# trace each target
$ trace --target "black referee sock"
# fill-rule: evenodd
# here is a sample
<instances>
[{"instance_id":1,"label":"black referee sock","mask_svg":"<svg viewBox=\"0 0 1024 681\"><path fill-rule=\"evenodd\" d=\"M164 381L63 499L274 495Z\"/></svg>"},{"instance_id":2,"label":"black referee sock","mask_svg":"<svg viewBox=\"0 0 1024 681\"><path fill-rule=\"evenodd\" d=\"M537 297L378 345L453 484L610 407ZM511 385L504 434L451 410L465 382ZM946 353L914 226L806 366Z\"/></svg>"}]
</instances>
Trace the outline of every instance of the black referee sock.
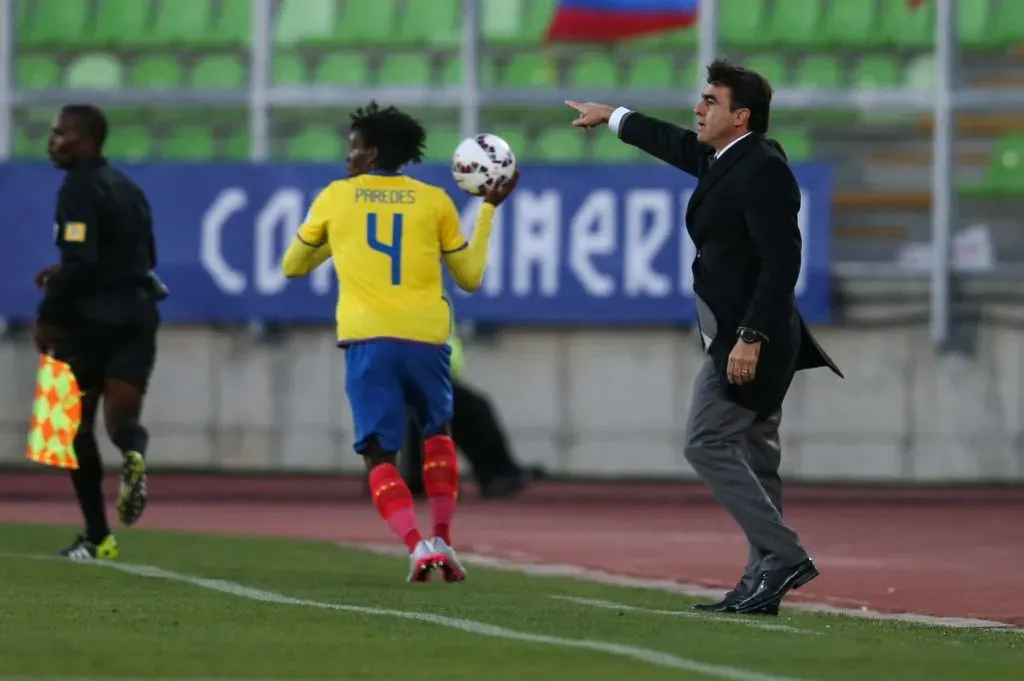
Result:
<instances>
[{"instance_id":1,"label":"black referee sock","mask_svg":"<svg viewBox=\"0 0 1024 681\"><path fill-rule=\"evenodd\" d=\"M133 421L125 421L120 424L112 435L112 440L117 447L124 453L131 452L137 452L145 456L146 449L148 445L149 437L147 430L137 422Z\"/></svg>"},{"instance_id":2,"label":"black referee sock","mask_svg":"<svg viewBox=\"0 0 1024 681\"><path fill-rule=\"evenodd\" d=\"M103 471L98 447L93 433L78 434L73 441L79 465L79 469L71 471L71 477L86 525L86 539L97 545L110 534L105 512L102 488Z\"/></svg>"}]
</instances>

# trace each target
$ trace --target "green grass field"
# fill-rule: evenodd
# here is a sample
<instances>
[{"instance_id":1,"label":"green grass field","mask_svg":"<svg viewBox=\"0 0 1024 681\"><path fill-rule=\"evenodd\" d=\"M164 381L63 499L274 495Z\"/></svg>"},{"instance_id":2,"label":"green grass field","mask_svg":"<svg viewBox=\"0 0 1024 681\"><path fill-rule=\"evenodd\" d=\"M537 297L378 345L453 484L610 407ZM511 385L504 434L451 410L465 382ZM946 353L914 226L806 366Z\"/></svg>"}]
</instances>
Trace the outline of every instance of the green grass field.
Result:
<instances>
[{"instance_id":1,"label":"green grass field","mask_svg":"<svg viewBox=\"0 0 1024 681\"><path fill-rule=\"evenodd\" d=\"M997 631L960 630L787 611L780 618L698 615L689 610L690 599L671 594L469 567L469 581L460 585L404 583L407 561L310 542L215 537L120 530L121 559L103 566L75 564L48 557L74 534L71 528L46 526L0 525L0 681L48 679L335 679L347 681L565 681L720 679L739 681L882 680L1020 679L1024 663L1024 634Z\"/></svg>"}]
</instances>

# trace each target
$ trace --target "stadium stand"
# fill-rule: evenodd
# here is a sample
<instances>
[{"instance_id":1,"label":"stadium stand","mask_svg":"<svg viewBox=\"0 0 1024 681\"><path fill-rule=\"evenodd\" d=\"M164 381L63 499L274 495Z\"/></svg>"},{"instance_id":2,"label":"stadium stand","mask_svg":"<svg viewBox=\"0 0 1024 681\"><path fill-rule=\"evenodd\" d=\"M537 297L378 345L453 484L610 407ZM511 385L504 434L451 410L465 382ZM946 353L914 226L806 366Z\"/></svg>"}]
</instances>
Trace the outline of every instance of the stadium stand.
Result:
<instances>
[{"instance_id":1,"label":"stadium stand","mask_svg":"<svg viewBox=\"0 0 1024 681\"><path fill-rule=\"evenodd\" d=\"M221 91L246 88L250 17L249 0L16 0L16 87L24 89L118 90L123 88L162 91L184 88ZM764 72L776 86L840 91L846 88L929 88L935 78L931 57L934 18L930 6L911 11L907 0L721 0L720 33L723 52ZM316 84L346 86L457 84L459 77L460 0L277 0L273 28L272 81L278 85ZM911 113L833 110L776 112L772 131L794 160L819 158L836 163L839 192L835 199L837 234L865 235L864 244L844 246L861 258L892 250L878 234L909 238L927 228L930 117ZM542 42L555 0L481 0L484 52L480 75L487 86L515 88L571 87L580 89L681 90L692 87L699 74L695 28L635 39L612 47L547 45ZM109 153L121 159L244 160L248 154L245 110L185 107L156 110L112 109L115 126ZM957 167L964 199L1024 196L1024 115L960 115ZM1023 87L1024 3L1020 0L973 0L957 3L964 80L992 87ZM566 115L559 107L484 106L484 126L507 137L526 161L640 162L645 158L604 135L582 137L565 127ZM331 161L341 157L343 116L336 109L275 109L271 157L291 161ZM27 108L16 112L16 156L39 157L52 111ZM459 138L454 111L424 108L419 114L430 124L429 159L445 160ZM685 122L688 107L680 111L652 111Z\"/></svg>"}]
</instances>

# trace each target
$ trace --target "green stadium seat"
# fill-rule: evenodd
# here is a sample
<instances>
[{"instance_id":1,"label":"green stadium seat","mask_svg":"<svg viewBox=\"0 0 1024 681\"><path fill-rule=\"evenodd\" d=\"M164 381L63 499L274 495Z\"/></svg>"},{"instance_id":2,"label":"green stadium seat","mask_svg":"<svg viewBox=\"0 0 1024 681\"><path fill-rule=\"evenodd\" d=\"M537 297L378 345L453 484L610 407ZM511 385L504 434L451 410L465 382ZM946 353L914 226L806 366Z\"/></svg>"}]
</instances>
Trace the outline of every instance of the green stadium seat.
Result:
<instances>
[{"instance_id":1,"label":"green stadium seat","mask_svg":"<svg viewBox=\"0 0 1024 681\"><path fill-rule=\"evenodd\" d=\"M522 0L484 0L481 4L481 32L482 42L492 45L509 44L527 44L531 42L539 42L539 38L533 41L528 29L526 8Z\"/></svg>"},{"instance_id":2,"label":"green stadium seat","mask_svg":"<svg viewBox=\"0 0 1024 681\"><path fill-rule=\"evenodd\" d=\"M233 133L229 136L226 143L224 155L226 159L234 161L246 161L250 159L250 133L246 130Z\"/></svg>"},{"instance_id":3,"label":"green stadium seat","mask_svg":"<svg viewBox=\"0 0 1024 681\"><path fill-rule=\"evenodd\" d=\"M372 0L361 2L349 2L345 4L345 9L336 33L346 45L375 45L393 43L398 32L398 21L395 0Z\"/></svg>"},{"instance_id":4,"label":"green stadium seat","mask_svg":"<svg viewBox=\"0 0 1024 681\"><path fill-rule=\"evenodd\" d=\"M905 49L920 49L932 46L934 35L934 2L925 2L913 8L907 0L882 0L880 27L880 37L884 44Z\"/></svg>"},{"instance_id":5,"label":"green stadium seat","mask_svg":"<svg viewBox=\"0 0 1024 681\"><path fill-rule=\"evenodd\" d=\"M344 156L338 132L322 127L308 127L292 137L288 144L287 155L290 160L295 161L340 162Z\"/></svg>"},{"instance_id":6,"label":"green stadium seat","mask_svg":"<svg viewBox=\"0 0 1024 681\"><path fill-rule=\"evenodd\" d=\"M777 88L788 84L788 68L783 57L772 55L758 55L744 61L744 65L756 71L766 78L773 88Z\"/></svg>"},{"instance_id":7,"label":"green stadium seat","mask_svg":"<svg viewBox=\"0 0 1024 681\"><path fill-rule=\"evenodd\" d=\"M245 67L239 59L231 56L220 55L202 58L193 67L191 77L191 85L198 90L227 90L242 89L247 87L247 75Z\"/></svg>"},{"instance_id":8,"label":"green stadium seat","mask_svg":"<svg viewBox=\"0 0 1024 681\"><path fill-rule=\"evenodd\" d=\"M529 44L537 44L541 42L546 34L558 0L532 0L529 5L524 7L525 19L521 33L521 37ZM513 5L512 0L498 0L508 2Z\"/></svg>"},{"instance_id":9,"label":"green stadium seat","mask_svg":"<svg viewBox=\"0 0 1024 681\"><path fill-rule=\"evenodd\" d=\"M14 159L40 159L46 157L47 146L47 142L44 138L33 136L27 131L19 127L14 132L12 155Z\"/></svg>"},{"instance_id":10,"label":"green stadium seat","mask_svg":"<svg viewBox=\"0 0 1024 681\"><path fill-rule=\"evenodd\" d=\"M830 0L826 9L823 26L823 38L827 44L840 47L860 47L875 44L878 34L878 5L875 1L866 2L862 0Z\"/></svg>"},{"instance_id":11,"label":"green stadium seat","mask_svg":"<svg viewBox=\"0 0 1024 681\"><path fill-rule=\"evenodd\" d=\"M432 81L432 67L427 55L417 54L399 54L387 56L381 65L377 79L379 84L387 86L412 85L429 85Z\"/></svg>"},{"instance_id":12,"label":"green stadium seat","mask_svg":"<svg viewBox=\"0 0 1024 681\"><path fill-rule=\"evenodd\" d=\"M182 88L185 80L183 70L180 64L173 56L153 56L143 58L136 62L130 71L129 80L129 86L134 89L153 90L172 90Z\"/></svg>"},{"instance_id":13,"label":"green stadium seat","mask_svg":"<svg viewBox=\"0 0 1024 681\"><path fill-rule=\"evenodd\" d=\"M557 70L554 60L538 54L517 54L510 59L506 65L503 81L506 86L515 88L554 87L558 85L558 77Z\"/></svg>"},{"instance_id":14,"label":"green stadium seat","mask_svg":"<svg viewBox=\"0 0 1024 681\"><path fill-rule=\"evenodd\" d=\"M123 80L123 68L121 63L114 55L106 54L89 54L78 58L69 64L65 72L65 84L69 89L78 90L97 90L108 91L121 89Z\"/></svg>"},{"instance_id":15,"label":"green stadium seat","mask_svg":"<svg viewBox=\"0 0 1024 681\"><path fill-rule=\"evenodd\" d=\"M15 0L14 5L14 17L15 33L19 39L30 32L34 7L33 0Z\"/></svg>"},{"instance_id":16,"label":"green stadium seat","mask_svg":"<svg viewBox=\"0 0 1024 681\"><path fill-rule=\"evenodd\" d=\"M619 70L618 66L613 59L607 56L598 54L589 54L579 58L570 66L568 82L569 86L575 88L591 88L614 89L620 85Z\"/></svg>"},{"instance_id":17,"label":"green stadium seat","mask_svg":"<svg viewBox=\"0 0 1024 681\"><path fill-rule=\"evenodd\" d=\"M1024 44L1024 3L1004 0L997 5L993 22L992 33L993 40L1000 46L1008 46Z\"/></svg>"},{"instance_id":18,"label":"green stadium seat","mask_svg":"<svg viewBox=\"0 0 1024 681\"><path fill-rule=\"evenodd\" d=\"M455 56L446 61L442 73L441 81L443 85L453 87L459 86L462 80L462 72L461 74L462 62L461 57ZM498 83L496 67L493 60L485 57L478 65L479 76L482 84L486 87L493 87Z\"/></svg>"},{"instance_id":19,"label":"green stadium seat","mask_svg":"<svg viewBox=\"0 0 1024 681\"><path fill-rule=\"evenodd\" d=\"M767 12L765 0L723 0L719 5L719 28L720 42L724 47L731 48L757 47L765 45L768 41L765 26L767 22Z\"/></svg>"},{"instance_id":20,"label":"green stadium seat","mask_svg":"<svg viewBox=\"0 0 1024 681\"><path fill-rule=\"evenodd\" d=\"M154 26L152 46L156 49L164 49L169 46L196 48L210 45L212 41L213 8L211 0L164 0L158 4Z\"/></svg>"},{"instance_id":21,"label":"green stadium seat","mask_svg":"<svg viewBox=\"0 0 1024 681\"><path fill-rule=\"evenodd\" d=\"M407 0L404 13L400 15L398 39L405 44L428 45L444 47L454 47L459 44L461 32L461 7L460 0Z\"/></svg>"},{"instance_id":22,"label":"green stadium seat","mask_svg":"<svg viewBox=\"0 0 1024 681\"><path fill-rule=\"evenodd\" d=\"M933 55L929 54L924 54L911 59L904 70L903 79L904 86L913 89L930 90L934 89L936 80L936 69Z\"/></svg>"},{"instance_id":23,"label":"green stadium seat","mask_svg":"<svg viewBox=\"0 0 1024 681\"><path fill-rule=\"evenodd\" d=\"M542 161L553 162L569 162L582 160L584 153L586 139L580 130L563 128L553 128L542 131L537 137L532 149L531 158Z\"/></svg>"},{"instance_id":24,"label":"green stadium seat","mask_svg":"<svg viewBox=\"0 0 1024 681\"><path fill-rule=\"evenodd\" d=\"M960 46L966 49L990 49L998 47L998 42L992 29L993 14L990 0L968 0L970 1L956 3L957 15L958 42Z\"/></svg>"},{"instance_id":25,"label":"green stadium seat","mask_svg":"<svg viewBox=\"0 0 1024 681\"><path fill-rule=\"evenodd\" d=\"M523 130L516 127L500 125L494 125L484 124L484 129L503 138L509 145L516 157L517 163L521 163L530 158L529 154L528 141L527 136Z\"/></svg>"},{"instance_id":26,"label":"green stadium seat","mask_svg":"<svg viewBox=\"0 0 1024 681\"><path fill-rule=\"evenodd\" d=\"M113 126L104 150L106 154L110 159L133 162L140 161L150 156L152 145L150 137L146 130L140 127L118 126Z\"/></svg>"},{"instance_id":27,"label":"green stadium seat","mask_svg":"<svg viewBox=\"0 0 1024 681\"><path fill-rule=\"evenodd\" d=\"M663 90L674 89L678 86L676 70L670 60L661 56L641 56L633 59L626 71L625 84L627 88L638 90Z\"/></svg>"},{"instance_id":28,"label":"green stadium seat","mask_svg":"<svg viewBox=\"0 0 1024 681\"><path fill-rule=\"evenodd\" d=\"M362 54L332 54L324 57L314 70L313 81L316 85L331 86L347 86L360 87L369 83L370 78L366 60Z\"/></svg>"},{"instance_id":29,"label":"green stadium seat","mask_svg":"<svg viewBox=\"0 0 1024 681\"><path fill-rule=\"evenodd\" d=\"M641 153L636 147L622 142L612 131L598 131L593 141L592 154L594 160L600 162L614 163L637 162Z\"/></svg>"},{"instance_id":30,"label":"green stadium seat","mask_svg":"<svg viewBox=\"0 0 1024 681\"><path fill-rule=\"evenodd\" d=\"M164 139L162 157L167 160L186 161L208 161L214 158L216 154L216 145L212 132L205 128L189 126L176 129L169 136Z\"/></svg>"},{"instance_id":31,"label":"green stadium seat","mask_svg":"<svg viewBox=\"0 0 1024 681\"><path fill-rule=\"evenodd\" d=\"M813 89L834 90L843 88L843 68L838 58L822 55L809 57L805 59L796 72L794 79L794 85L801 87Z\"/></svg>"},{"instance_id":32,"label":"green stadium seat","mask_svg":"<svg viewBox=\"0 0 1024 681\"><path fill-rule=\"evenodd\" d=\"M873 55L861 59L854 68L851 75L852 86L859 89L876 89L897 88L901 86L902 75L900 66L896 58L878 55Z\"/></svg>"},{"instance_id":33,"label":"green stadium seat","mask_svg":"<svg viewBox=\"0 0 1024 681\"><path fill-rule=\"evenodd\" d=\"M48 47L65 49L86 47L90 45L88 33L90 9L89 0L36 0L34 11L24 33L17 38L21 47Z\"/></svg>"},{"instance_id":34,"label":"green stadium seat","mask_svg":"<svg viewBox=\"0 0 1024 681\"><path fill-rule=\"evenodd\" d=\"M272 83L276 86L302 86L308 82L308 67L302 56L298 54L281 54L274 57L272 63Z\"/></svg>"},{"instance_id":35,"label":"green stadium seat","mask_svg":"<svg viewBox=\"0 0 1024 681\"><path fill-rule=\"evenodd\" d=\"M149 4L138 0L101 0L97 11L94 29L91 38L96 45L108 48L135 48L151 44L152 40L149 23Z\"/></svg>"},{"instance_id":36,"label":"green stadium seat","mask_svg":"<svg viewBox=\"0 0 1024 681\"><path fill-rule=\"evenodd\" d=\"M219 48L234 48L239 49L249 45L251 41L251 31L252 21L250 0L222 0L220 13L216 16L210 32L210 42L212 46Z\"/></svg>"},{"instance_id":37,"label":"green stadium seat","mask_svg":"<svg viewBox=\"0 0 1024 681\"><path fill-rule=\"evenodd\" d=\"M806 161L812 157L812 144L810 136L805 129L797 129L790 128L770 131L768 137L774 139L780 143L790 162Z\"/></svg>"},{"instance_id":38,"label":"green stadium seat","mask_svg":"<svg viewBox=\"0 0 1024 681\"><path fill-rule=\"evenodd\" d=\"M15 59L15 84L19 89L34 90L57 89L61 84L61 69L56 60L38 55L26 55Z\"/></svg>"},{"instance_id":39,"label":"green stadium seat","mask_svg":"<svg viewBox=\"0 0 1024 681\"><path fill-rule=\"evenodd\" d=\"M1024 135L1012 133L999 138L994 145L989 164L980 183L960 186L960 191L968 194L983 195L1017 195L1024 194Z\"/></svg>"},{"instance_id":40,"label":"green stadium seat","mask_svg":"<svg viewBox=\"0 0 1024 681\"><path fill-rule=\"evenodd\" d=\"M824 42L823 21L824 8L821 0L775 0L768 31L771 43L778 46L805 49L818 46Z\"/></svg>"},{"instance_id":41,"label":"green stadium seat","mask_svg":"<svg viewBox=\"0 0 1024 681\"><path fill-rule=\"evenodd\" d=\"M462 136L457 129L438 127L429 129L426 145L425 161L450 164L454 150L462 140Z\"/></svg>"},{"instance_id":42,"label":"green stadium seat","mask_svg":"<svg viewBox=\"0 0 1024 681\"><path fill-rule=\"evenodd\" d=\"M281 0L274 28L274 42L283 45L295 45L330 42L336 38L335 33L339 26L339 18L337 14L337 3L333 0Z\"/></svg>"}]
</instances>

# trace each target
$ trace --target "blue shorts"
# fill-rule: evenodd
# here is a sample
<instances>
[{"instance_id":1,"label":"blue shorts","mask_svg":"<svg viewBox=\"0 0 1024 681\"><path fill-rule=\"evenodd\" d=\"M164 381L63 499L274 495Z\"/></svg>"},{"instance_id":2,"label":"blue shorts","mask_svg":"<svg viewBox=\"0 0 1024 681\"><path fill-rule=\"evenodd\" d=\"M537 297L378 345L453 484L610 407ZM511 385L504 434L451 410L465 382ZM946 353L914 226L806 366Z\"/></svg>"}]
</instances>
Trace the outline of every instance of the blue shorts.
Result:
<instances>
[{"instance_id":1,"label":"blue shorts","mask_svg":"<svg viewBox=\"0 0 1024 681\"><path fill-rule=\"evenodd\" d=\"M345 348L346 374L346 392L352 412L355 431L355 452L364 454L372 439L376 438L381 448L388 453L398 452L404 443L408 409L412 409L425 437L440 433L453 416L453 392L451 374L451 347L395 341L375 341L350 345Z\"/></svg>"}]
</instances>

